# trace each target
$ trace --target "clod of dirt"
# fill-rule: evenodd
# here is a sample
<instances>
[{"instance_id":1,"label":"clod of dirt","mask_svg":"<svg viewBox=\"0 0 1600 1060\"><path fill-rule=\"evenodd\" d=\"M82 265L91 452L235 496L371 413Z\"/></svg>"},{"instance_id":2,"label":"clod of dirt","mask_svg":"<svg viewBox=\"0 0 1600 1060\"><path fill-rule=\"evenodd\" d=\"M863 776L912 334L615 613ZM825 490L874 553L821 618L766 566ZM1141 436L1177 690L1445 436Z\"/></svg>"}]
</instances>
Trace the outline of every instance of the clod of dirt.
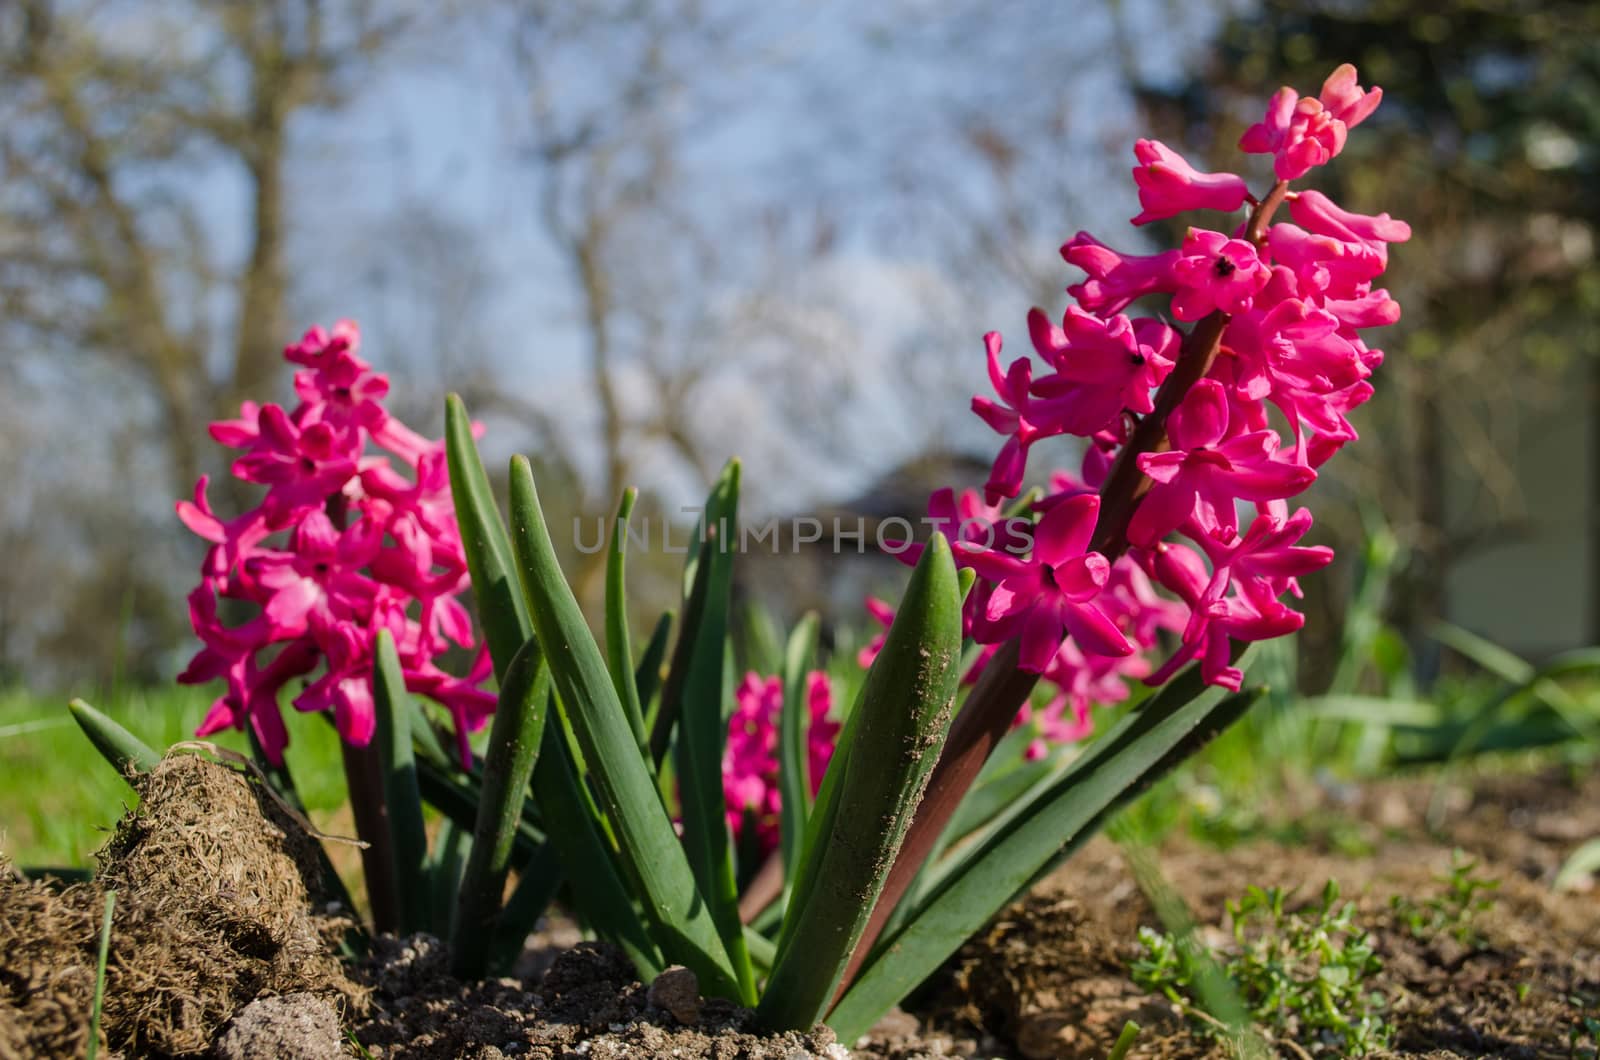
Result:
<instances>
[{"instance_id":1,"label":"clod of dirt","mask_svg":"<svg viewBox=\"0 0 1600 1060\"><path fill-rule=\"evenodd\" d=\"M102 1020L103 1045L137 1055L191 1055L208 1051L219 1028L257 996L299 992L323 995L348 1008L362 1005L362 991L346 978L318 922L309 915L308 879L316 881L309 839L253 781L233 770L185 753L169 757L135 784L141 797L139 809L125 816L99 857L96 881L55 893L40 885L0 876L0 1025L24 1029L0 1038L0 1059L77 1055L85 1049L106 890L116 890Z\"/></svg>"},{"instance_id":2,"label":"clod of dirt","mask_svg":"<svg viewBox=\"0 0 1600 1060\"><path fill-rule=\"evenodd\" d=\"M700 1002L697 976L690 970L681 966L672 966L661 972L651 984L647 993L647 1002L652 1006L669 1012L677 1022L686 1026L692 1026L698 1023L700 1015Z\"/></svg>"},{"instance_id":3,"label":"clod of dirt","mask_svg":"<svg viewBox=\"0 0 1600 1060\"><path fill-rule=\"evenodd\" d=\"M302 993L257 999L236 1014L215 1042L214 1054L218 1060L258 1060L267 1056L280 1060L341 1060L344 1056L338 1010L325 996Z\"/></svg>"},{"instance_id":4,"label":"clod of dirt","mask_svg":"<svg viewBox=\"0 0 1600 1060\"><path fill-rule=\"evenodd\" d=\"M1107 1056L1127 1019L1149 1028L1167 1019L1129 979L1118 956L1132 934L1122 935L1104 914L1091 914L1079 900L1059 892L1041 891L1014 904L993 921L986 932L965 945L948 971L941 998L931 1002L958 1025L991 1037L990 1048L1007 1042L1006 1052L1031 1060Z\"/></svg>"}]
</instances>

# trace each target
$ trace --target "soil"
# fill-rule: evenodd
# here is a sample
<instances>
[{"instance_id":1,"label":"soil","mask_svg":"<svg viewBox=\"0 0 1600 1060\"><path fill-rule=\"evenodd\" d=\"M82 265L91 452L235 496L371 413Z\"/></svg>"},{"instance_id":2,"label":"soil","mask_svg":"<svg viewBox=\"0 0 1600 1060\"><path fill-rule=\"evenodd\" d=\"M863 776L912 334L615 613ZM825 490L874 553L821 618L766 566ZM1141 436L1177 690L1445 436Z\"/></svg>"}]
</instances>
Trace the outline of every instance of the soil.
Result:
<instances>
[{"instance_id":1,"label":"soil","mask_svg":"<svg viewBox=\"0 0 1600 1060\"><path fill-rule=\"evenodd\" d=\"M443 945L428 936L377 940L364 964L348 970L334 957L345 923L324 906L307 836L248 776L191 755L178 755L142 784L142 802L107 845L96 882L57 890L0 874L0 1060L83 1055L105 891L117 889L101 1055L326 1058L672 1057L767 1060L913 1060L924 1057L1104 1057L1128 1018L1144 1027L1131 1057L1226 1056L1165 1000L1144 994L1128 977L1139 925L1160 926L1121 849L1102 839L1091 844L971 941L911 1005L847 1051L824 1027L810 1034L757 1035L747 1010L699 996L692 974L677 968L646 987L616 951L552 934L559 946L528 954L518 977L463 984L449 978ZM1478 779L1439 798L1429 783L1407 782L1307 789L1258 816L1250 839L1224 851L1187 838L1170 841L1156 855L1159 867L1202 925L1223 924L1223 906L1248 884L1296 886L1309 898L1331 877L1355 903L1385 965L1374 985L1387 999L1394 1057L1594 1057L1589 1019L1600 1018L1600 930L1594 889L1554 893L1553 874L1576 845L1600 833L1600 778L1557 773ZM1419 941L1392 913L1390 897L1439 894L1456 846L1480 858L1475 874L1499 880L1492 906L1474 918L1471 945L1445 935ZM1335 1055L1321 1042L1274 1041L1282 1056ZM1429 807L1445 811L1440 832L1426 827Z\"/></svg>"},{"instance_id":2,"label":"soil","mask_svg":"<svg viewBox=\"0 0 1600 1060\"><path fill-rule=\"evenodd\" d=\"M1259 838L1224 851L1185 839L1170 841L1156 857L1167 882L1189 903L1204 942L1225 947L1225 902L1239 898L1246 885L1296 887L1307 901L1331 878L1358 907L1358 923L1373 934L1384 967L1374 980L1395 1031L1387 1057L1593 1058L1600 999L1600 902L1590 880L1576 893L1552 890L1556 870L1577 845L1600 834L1600 777L1554 773L1484 778L1440 794L1427 782L1382 783L1357 792L1323 792L1279 811L1277 824L1298 821L1296 846ZM1090 845L966 945L916 1008L926 1024L976 1041L983 1055L1032 1058L1104 1057L1129 1018L1143 1027L1132 1057L1223 1057L1229 1051L1197 1031L1165 999L1144 994L1127 976L1140 926L1162 927L1121 849L1101 838ZM1473 917L1470 945L1444 933L1421 941L1390 906L1396 894L1417 901L1442 894L1456 848L1478 860L1472 875L1497 880L1490 907ZM1281 1056L1339 1056L1322 1042L1273 1042ZM1449 810L1438 833L1424 828L1429 804Z\"/></svg>"},{"instance_id":3,"label":"soil","mask_svg":"<svg viewBox=\"0 0 1600 1060\"><path fill-rule=\"evenodd\" d=\"M87 1047L106 892L115 891L100 1036L101 1055L194 1055L209 1051L217 1033L240 1008L261 995L302 993L320 998L342 1013L362 1010L365 991L347 977L329 942L345 925L336 919L311 915L312 896L320 886L308 836L245 775L188 754L177 754L134 783L141 796L139 809L125 816L101 853L95 881L56 891L41 882L24 882L0 867L0 1060L83 1055Z\"/></svg>"}]
</instances>

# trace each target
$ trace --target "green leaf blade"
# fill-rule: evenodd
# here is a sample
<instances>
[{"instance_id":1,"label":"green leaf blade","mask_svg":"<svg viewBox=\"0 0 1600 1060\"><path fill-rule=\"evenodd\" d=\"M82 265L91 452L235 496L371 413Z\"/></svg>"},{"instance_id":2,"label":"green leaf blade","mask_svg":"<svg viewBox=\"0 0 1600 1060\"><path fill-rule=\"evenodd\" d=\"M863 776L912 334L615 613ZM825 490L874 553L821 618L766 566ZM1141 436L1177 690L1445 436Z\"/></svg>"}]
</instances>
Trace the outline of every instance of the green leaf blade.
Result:
<instances>
[{"instance_id":1,"label":"green leaf blade","mask_svg":"<svg viewBox=\"0 0 1600 1060\"><path fill-rule=\"evenodd\" d=\"M475 598L498 681L503 683L507 668L530 634L532 626L516 572L515 556L472 433L471 421L459 396L452 394L446 398L446 453L452 496Z\"/></svg>"},{"instance_id":2,"label":"green leaf blade","mask_svg":"<svg viewBox=\"0 0 1600 1060\"><path fill-rule=\"evenodd\" d=\"M613 684L641 752L648 752L648 740L638 686L633 670L631 640L628 626L625 581L625 558L631 513L637 498L637 490L631 487L624 490L615 516L605 572L605 630L607 663Z\"/></svg>"},{"instance_id":3,"label":"green leaf blade","mask_svg":"<svg viewBox=\"0 0 1600 1060\"><path fill-rule=\"evenodd\" d=\"M700 891L710 903L710 912L738 977L741 998L749 1005L756 1000L754 975L739 914L733 854L722 781L722 762L727 733L724 705L730 693L725 668L737 520L740 468L737 460L729 463L706 503L695 591L700 598L699 621L679 632L689 647L675 755L682 808L683 846Z\"/></svg>"},{"instance_id":4,"label":"green leaf blade","mask_svg":"<svg viewBox=\"0 0 1600 1060\"><path fill-rule=\"evenodd\" d=\"M561 704L581 747L604 812L616 833L621 859L654 926L665 957L693 969L708 992L736 998L742 996L728 955L656 789L649 767L640 754L601 653L556 560L528 461L520 456L512 461L512 538L535 631L546 649Z\"/></svg>"},{"instance_id":5,"label":"green leaf blade","mask_svg":"<svg viewBox=\"0 0 1600 1060\"><path fill-rule=\"evenodd\" d=\"M818 802L824 822L808 841L806 861L801 867L757 1020L772 1030L810 1028L825 1014L873 908L936 761L956 694L961 650L961 593L950 547L942 535L935 535L922 555L852 717L850 742L836 788Z\"/></svg>"},{"instance_id":6,"label":"green leaf blade","mask_svg":"<svg viewBox=\"0 0 1600 1060\"><path fill-rule=\"evenodd\" d=\"M404 683L402 667L392 635L387 628L377 633L373 687L376 727L373 739L377 743L395 881L400 900L400 933L405 934L429 929L432 918L426 867L427 845L411 730L414 707Z\"/></svg>"},{"instance_id":7,"label":"green leaf blade","mask_svg":"<svg viewBox=\"0 0 1600 1060\"><path fill-rule=\"evenodd\" d=\"M508 668L493 723L483 771L483 785L470 851L460 889L451 934L453 975L464 981L481 978L485 973L524 803L541 745L551 690L550 671L536 638L529 637Z\"/></svg>"},{"instance_id":8,"label":"green leaf blade","mask_svg":"<svg viewBox=\"0 0 1600 1060\"><path fill-rule=\"evenodd\" d=\"M895 934L879 941L857 978L827 1019L845 1041L865 1031L878 1017L931 972L1002 907L1065 854L1084 842L1116 809L1243 714L1265 690L1257 689L1224 697L1224 689L1203 687L1197 667L1190 667L1124 719L1058 780L1003 815L973 849L958 852L959 859Z\"/></svg>"},{"instance_id":9,"label":"green leaf blade","mask_svg":"<svg viewBox=\"0 0 1600 1060\"><path fill-rule=\"evenodd\" d=\"M781 849L787 876L797 869L802 852L806 825L812 794L808 755L808 732L810 716L808 676L815 659L820 630L820 617L813 611L805 614L790 635L784 652L783 673L783 700L780 724L778 757L781 804Z\"/></svg>"},{"instance_id":10,"label":"green leaf blade","mask_svg":"<svg viewBox=\"0 0 1600 1060\"><path fill-rule=\"evenodd\" d=\"M81 699L72 699L68 705L69 713L91 743L107 762L124 778L153 771L160 763L161 755L116 722Z\"/></svg>"}]
</instances>

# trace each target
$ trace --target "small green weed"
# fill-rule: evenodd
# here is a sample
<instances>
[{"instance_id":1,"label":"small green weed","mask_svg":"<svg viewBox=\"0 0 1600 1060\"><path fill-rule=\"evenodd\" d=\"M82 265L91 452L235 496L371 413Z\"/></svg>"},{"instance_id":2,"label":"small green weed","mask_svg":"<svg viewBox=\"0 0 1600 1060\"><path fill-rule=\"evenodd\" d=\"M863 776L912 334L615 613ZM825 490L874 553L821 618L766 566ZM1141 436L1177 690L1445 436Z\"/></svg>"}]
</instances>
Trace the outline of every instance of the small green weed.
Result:
<instances>
[{"instance_id":1,"label":"small green weed","mask_svg":"<svg viewBox=\"0 0 1600 1060\"><path fill-rule=\"evenodd\" d=\"M1569 1031L1568 1040L1570 1056L1590 1058L1600 1056L1600 1019L1593 1015L1582 1015L1573 1025ZM1581 1005L1583 999L1576 997L1570 999L1575 1005Z\"/></svg>"},{"instance_id":2,"label":"small green weed","mask_svg":"<svg viewBox=\"0 0 1600 1060\"><path fill-rule=\"evenodd\" d=\"M1445 935L1472 949L1481 949L1487 942L1478 924L1478 917L1494 907L1494 893L1500 881L1474 874L1478 861L1457 849L1453 854L1450 873L1440 879L1445 886L1443 893L1429 897L1420 902L1405 896L1393 896L1391 907L1399 921L1412 936L1422 942L1431 942Z\"/></svg>"},{"instance_id":3,"label":"small green weed","mask_svg":"<svg viewBox=\"0 0 1600 1060\"><path fill-rule=\"evenodd\" d=\"M1233 953L1217 956L1216 965L1235 986L1254 1023L1272 1039L1298 1042L1316 1056L1360 1056L1386 1045L1393 1030L1383 1018L1384 998L1368 984L1382 966L1367 932L1355 925L1353 903L1340 904L1338 884L1330 879L1314 902L1296 911L1286 908L1293 891L1251 886L1240 901L1227 904L1234 937ZM1138 935L1145 954L1132 965L1133 980L1142 988L1165 995L1205 1033L1216 1034L1219 1025L1196 1004L1194 988L1199 965L1195 954L1165 933L1143 928Z\"/></svg>"}]
</instances>

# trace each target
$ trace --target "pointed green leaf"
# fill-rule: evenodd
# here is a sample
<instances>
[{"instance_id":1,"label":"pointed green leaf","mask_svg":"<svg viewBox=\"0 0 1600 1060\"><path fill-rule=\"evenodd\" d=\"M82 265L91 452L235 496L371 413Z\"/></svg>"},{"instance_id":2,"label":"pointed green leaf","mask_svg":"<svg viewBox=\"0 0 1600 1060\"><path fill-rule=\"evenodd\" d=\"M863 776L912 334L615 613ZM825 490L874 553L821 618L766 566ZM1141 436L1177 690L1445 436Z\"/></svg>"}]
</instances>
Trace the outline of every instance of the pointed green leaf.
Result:
<instances>
[{"instance_id":1,"label":"pointed green leaf","mask_svg":"<svg viewBox=\"0 0 1600 1060\"><path fill-rule=\"evenodd\" d=\"M376 720L375 742L381 764L383 792L396 883L400 901L400 934L426 930L430 925L430 901L426 871L427 846L410 724L415 709L405 688L401 665L390 630L380 630L376 639L373 691Z\"/></svg>"},{"instance_id":2,"label":"pointed green leaf","mask_svg":"<svg viewBox=\"0 0 1600 1060\"><path fill-rule=\"evenodd\" d=\"M624 948L645 976L662 965L622 882L614 852L596 815L568 745L568 726L563 722L547 724L532 783L536 805L550 809L545 824L563 871L568 876L578 913L598 934ZM498 679L502 681L514 656L535 631L511 542L497 509L463 404L452 394L446 406L446 442L454 502L479 611ZM435 790L441 799L454 800L461 792L440 784ZM521 861L534 852L519 839L513 856ZM458 825L475 828L476 802ZM526 836L526 820L518 835Z\"/></svg>"},{"instance_id":3,"label":"pointed green leaf","mask_svg":"<svg viewBox=\"0 0 1600 1060\"><path fill-rule=\"evenodd\" d=\"M471 832L459 826L448 816L441 823L424 868L428 876L431 901L429 932L441 938L449 937L459 895L461 882L472 839Z\"/></svg>"},{"instance_id":4,"label":"pointed green leaf","mask_svg":"<svg viewBox=\"0 0 1600 1060\"><path fill-rule=\"evenodd\" d=\"M899 931L880 941L827 1020L845 1041L859 1034L929 974L1010 900L1058 859L1085 841L1113 812L1243 714L1261 693L1260 688L1226 697L1224 689L1203 687L1197 667L1190 667L1129 715L1096 743L1058 779L1005 814L976 842L956 853L956 862Z\"/></svg>"},{"instance_id":5,"label":"pointed green leaf","mask_svg":"<svg viewBox=\"0 0 1600 1060\"><path fill-rule=\"evenodd\" d=\"M762 1025L773 1030L811 1028L826 1012L856 944L862 934L937 758L948 725L958 682L962 624L959 582L949 544L936 533L922 555L854 712L849 750L826 832L808 844L809 853L791 897L770 978L757 1015Z\"/></svg>"},{"instance_id":6,"label":"pointed green leaf","mask_svg":"<svg viewBox=\"0 0 1600 1060\"><path fill-rule=\"evenodd\" d=\"M503 683L507 668L533 629L515 571L515 556L472 434L471 421L459 396L452 394L446 398L445 432L447 459L453 501L480 618L495 667L496 679Z\"/></svg>"},{"instance_id":7,"label":"pointed green leaf","mask_svg":"<svg viewBox=\"0 0 1600 1060\"><path fill-rule=\"evenodd\" d=\"M614 519L605 575L605 628L607 664L613 683L642 753L648 752L648 740L638 688L633 669L631 642L628 625L625 585L625 557L630 516L637 497L637 490L629 486L624 492Z\"/></svg>"},{"instance_id":8,"label":"pointed green leaf","mask_svg":"<svg viewBox=\"0 0 1600 1060\"><path fill-rule=\"evenodd\" d=\"M656 790L648 763L641 757L601 654L557 562L527 459L518 456L511 465L511 534L536 633L545 646L562 708L578 740L602 808L616 834L621 860L654 926L664 956L693 970L708 993L739 998L738 982L707 905Z\"/></svg>"},{"instance_id":9,"label":"pointed green leaf","mask_svg":"<svg viewBox=\"0 0 1600 1060\"><path fill-rule=\"evenodd\" d=\"M740 993L748 1005L755 1002L755 981L737 908L738 896L722 780L722 762L727 733L726 703L732 698L726 670L733 561L738 532L737 511L740 467L732 460L706 502L696 593L700 596L699 623L680 632L689 649L675 752L682 812L682 844L701 894L709 900L711 913L739 981Z\"/></svg>"},{"instance_id":10,"label":"pointed green leaf","mask_svg":"<svg viewBox=\"0 0 1600 1060\"><path fill-rule=\"evenodd\" d=\"M513 854L514 840L542 739L551 687L550 673L537 639L529 637L508 668L494 718L483 771L483 785L471 849L462 881L451 931L452 973L463 982L483 978Z\"/></svg>"},{"instance_id":11,"label":"pointed green leaf","mask_svg":"<svg viewBox=\"0 0 1600 1060\"><path fill-rule=\"evenodd\" d=\"M120 776L126 779L131 775L152 772L160 762L161 755L146 745L126 729L81 699L72 699L68 705L69 713L93 745Z\"/></svg>"},{"instance_id":12,"label":"pointed green leaf","mask_svg":"<svg viewBox=\"0 0 1600 1060\"><path fill-rule=\"evenodd\" d=\"M793 873L799 864L812 794L808 749L809 714L808 677L814 664L821 622L816 612L808 612L801 619L789 637L784 654L783 671L784 695L780 723L778 755L781 804L781 848L787 873Z\"/></svg>"},{"instance_id":13,"label":"pointed green leaf","mask_svg":"<svg viewBox=\"0 0 1600 1060\"><path fill-rule=\"evenodd\" d=\"M673 611L665 611L659 618L635 671L635 681L638 698L646 714L646 732L652 731L656 706L656 697L660 687L662 667L671 633L675 615Z\"/></svg>"},{"instance_id":14,"label":"pointed green leaf","mask_svg":"<svg viewBox=\"0 0 1600 1060\"><path fill-rule=\"evenodd\" d=\"M493 972L508 974L522 953L526 942L556 896L564 879L553 844L542 844L528 860L520 862L515 884L500 914L499 927L491 944L490 965ZM650 960L657 971L661 967L658 954L654 954L652 949Z\"/></svg>"}]
</instances>

